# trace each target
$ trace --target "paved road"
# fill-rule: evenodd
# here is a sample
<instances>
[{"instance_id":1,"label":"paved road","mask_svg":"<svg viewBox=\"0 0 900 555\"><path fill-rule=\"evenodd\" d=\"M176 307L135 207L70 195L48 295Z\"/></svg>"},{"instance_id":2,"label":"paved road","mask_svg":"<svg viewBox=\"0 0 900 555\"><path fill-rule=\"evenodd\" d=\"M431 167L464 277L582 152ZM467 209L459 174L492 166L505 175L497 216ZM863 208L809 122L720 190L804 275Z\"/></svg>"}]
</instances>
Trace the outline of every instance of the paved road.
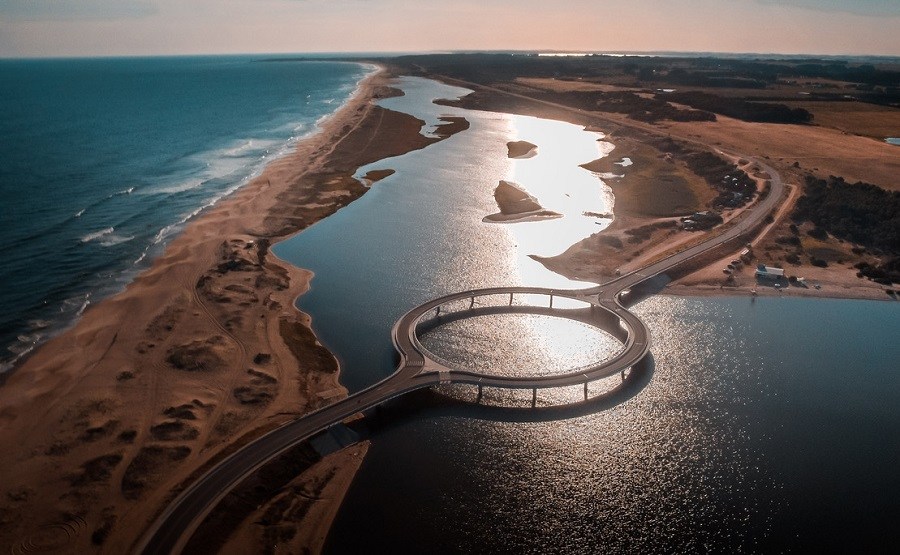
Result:
<instances>
[{"instance_id":1,"label":"paved road","mask_svg":"<svg viewBox=\"0 0 900 555\"><path fill-rule=\"evenodd\" d=\"M136 551L145 554L161 554L180 553L189 538L212 508L240 482L273 458L301 442L357 413L414 390L448 382L494 387L534 389L582 384L623 371L643 359L650 350L650 334L643 322L622 305L620 294L646 280L740 237L760 223L776 206L783 192L783 184L777 172L767 164L755 162L772 177L770 194L749 211L743 222L732 226L702 243L671 255L646 267L628 273L596 287L579 290L562 290L521 287L495 288L461 292L438 298L413 309L398 320L392 331L392 338L401 358L397 371L386 379L343 400L284 425L243 447L212 468L183 491L160 516L142 540ZM529 294L578 300L589 304L598 316L617 317L627 333L623 350L611 359L563 375L519 378L477 373L452 367L428 355L416 337L416 328L423 316L450 302L487 296Z\"/></svg>"}]
</instances>

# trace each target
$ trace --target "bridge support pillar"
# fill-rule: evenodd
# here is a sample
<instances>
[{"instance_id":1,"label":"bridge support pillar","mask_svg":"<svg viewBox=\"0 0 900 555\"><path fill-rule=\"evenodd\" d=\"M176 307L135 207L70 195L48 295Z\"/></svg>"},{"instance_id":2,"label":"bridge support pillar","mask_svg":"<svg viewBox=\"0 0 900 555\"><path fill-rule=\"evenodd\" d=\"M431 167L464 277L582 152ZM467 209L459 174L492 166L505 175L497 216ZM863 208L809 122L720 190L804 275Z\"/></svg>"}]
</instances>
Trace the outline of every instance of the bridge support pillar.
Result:
<instances>
[{"instance_id":1,"label":"bridge support pillar","mask_svg":"<svg viewBox=\"0 0 900 555\"><path fill-rule=\"evenodd\" d=\"M478 387L478 393L476 401L478 404L481 401L483 393L483 388L481 384L479 384Z\"/></svg>"},{"instance_id":2,"label":"bridge support pillar","mask_svg":"<svg viewBox=\"0 0 900 555\"><path fill-rule=\"evenodd\" d=\"M475 296L471 297L471 300L469 309L472 309L474 306L475 300Z\"/></svg>"},{"instance_id":3,"label":"bridge support pillar","mask_svg":"<svg viewBox=\"0 0 900 555\"><path fill-rule=\"evenodd\" d=\"M533 390L532 407L533 409L536 405L537 389L538 388L535 388Z\"/></svg>"},{"instance_id":4,"label":"bridge support pillar","mask_svg":"<svg viewBox=\"0 0 900 555\"><path fill-rule=\"evenodd\" d=\"M587 401L588 397L588 382L585 382L584 385L584 400Z\"/></svg>"},{"instance_id":5,"label":"bridge support pillar","mask_svg":"<svg viewBox=\"0 0 900 555\"><path fill-rule=\"evenodd\" d=\"M441 311L441 307L439 304L436 308L436 316L439 316Z\"/></svg>"},{"instance_id":6,"label":"bridge support pillar","mask_svg":"<svg viewBox=\"0 0 900 555\"><path fill-rule=\"evenodd\" d=\"M513 302L513 293L510 293L509 300L509 306L512 306Z\"/></svg>"},{"instance_id":7,"label":"bridge support pillar","mask_svg":"<svg viewBox=\"0 0 900 555\"><path fill-rule=\"evenodd\" d=\"M551 293L550 296L549 308L553 308L553 296Z\"/></svg>"}]
</instances>

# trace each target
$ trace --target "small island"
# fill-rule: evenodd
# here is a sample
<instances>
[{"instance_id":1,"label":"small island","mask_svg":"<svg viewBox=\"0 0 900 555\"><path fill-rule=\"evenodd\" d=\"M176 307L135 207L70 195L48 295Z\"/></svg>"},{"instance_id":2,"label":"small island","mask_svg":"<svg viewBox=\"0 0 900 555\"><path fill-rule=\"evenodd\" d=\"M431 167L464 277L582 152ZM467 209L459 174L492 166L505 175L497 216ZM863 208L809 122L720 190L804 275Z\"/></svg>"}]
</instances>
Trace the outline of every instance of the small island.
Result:
<instances>
[{"instance_id":1,"label":"small island","mask_svg":"<svg viewBox=\"0 0 900 555\"><path fill-rule=\"evenodd\" d=\"M507 143L508 151L508 157L512 159L524 159L531 158L537 155L537 145L534 144L527 141L511 141Z\"/></svg>"},{"instance_id":2,"label":"small island","mask_svg":"<svg viewBox=\"0 0 900 555\"><path fill-rule=\"evenodd\" d=\"M484 217L483 222L506 223L558 218L563 216L562 214L546 209L529 193L513 182L501 180L494 193L500 212Z\"/></svg>"}]
</instances>

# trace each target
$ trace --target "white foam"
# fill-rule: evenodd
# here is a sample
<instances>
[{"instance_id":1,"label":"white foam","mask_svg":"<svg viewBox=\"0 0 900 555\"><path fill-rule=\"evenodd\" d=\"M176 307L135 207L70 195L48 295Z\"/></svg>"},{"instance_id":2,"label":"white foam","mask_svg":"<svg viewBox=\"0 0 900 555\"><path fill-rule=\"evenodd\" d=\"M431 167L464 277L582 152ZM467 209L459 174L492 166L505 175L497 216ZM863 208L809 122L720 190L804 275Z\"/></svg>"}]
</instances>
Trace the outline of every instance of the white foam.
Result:
<instances>
[{"instance_id":1,"label":"white foam","mask_svg":"<svg viewBox=\"0 0 900 555\"><path fill-rule=\"evenodd\" d=\"M189 191L200 187L204 184L205 180L196 178L165 186L152 188L148 193L157 194L174 194Z\"/></svg>"},{"instance_id":2,"label":"white foam","mask_svg":"<svg viewBox=\"0 0 900 555\"><path fill-rule=\"evenodd\" d=\"M113 233L114 229L113 227L109 227L86 235L81 238L81 243L86 243L92 241L97 240L105 236Z\"/></svg>"},{"instance_id":3,"label":"white foam","mask_svg":"<svg viewBox=\"0 0 900 555\"><path fill-rule=\"evenodd\" d=\"M128 195L134 192L135 188L136 187L132 187L112 193L107 196L107 199L110 199L116 196Z\"/></svg>"},{"instance_id":4,"label":"white foam","mask_svg":"<svg viewBox=\"0 0 900 555\"><path fill-rule=\"evenodd\" d=\"M113 234L109 234L99 242L102 246L107 247L116 245L130 241L134 239L134 236L130 236L126 237Z\"/></svg>"}]
</instances>

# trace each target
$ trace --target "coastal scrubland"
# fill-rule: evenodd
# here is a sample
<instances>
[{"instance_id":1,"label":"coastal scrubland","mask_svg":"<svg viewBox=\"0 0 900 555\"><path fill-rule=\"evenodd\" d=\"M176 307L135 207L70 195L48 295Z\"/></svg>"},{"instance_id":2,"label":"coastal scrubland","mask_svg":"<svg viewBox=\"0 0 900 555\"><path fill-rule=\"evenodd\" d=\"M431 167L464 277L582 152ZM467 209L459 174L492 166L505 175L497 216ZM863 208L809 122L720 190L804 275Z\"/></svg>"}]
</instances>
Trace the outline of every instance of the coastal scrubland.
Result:
<instances>
[{"instance_id":1,"label":"coastal scrubland","mask_svg":"<svg viewBox=\"0 0 900 555\"><path fill-rule=\"evenodd\" d=\"M768 194L768 176L751 158L774 167L789 186L783 207L757 239L756 263L784 263L785 233L805 215L795 210L797 199L815 196L814 183L825 179L843 191L852 183L864 183L883 191L900 191L900 155L884 139L895 134L900 118L900 67L892 64L845 60L690 57L622 57L597 55L550 57L524 54L438 54L394 59L391 63L407 72L416 72L472 88L475 92L455 104L474 109L505 111L567 120L603 131L617 147L609 157L585 166L603 176L615 193L616 219L610 228L573 246L564 255L542 261L550 268L571 277L600 279L615 270L641 263L694 240L666 222L693 211L712 210L722 214L727 224L756 196ZM893 298L892 270L900 253L894 248L871 249L879 230L869 229L853 238L830 234L817 240L835 245L809 245L807 256L790 256L793 276L812 276L822 288L807 287L807 280L782 284L795 294ZM770 283L758 283L748 267L722 272L738 252L727 252L699 263L670 286L670 291L694 294L716 291L773 291ZM856 219L880 220L874 204L870 203L853 214ZM840 221L838 203L827 203L818 210L830 210L829 222ZM634 164L624 168L614 162L628 157ZM823 267L828 260L841 263Z\"/></svg>"},{"instance_id":2,"label":"coastal scrubland","mask_svg":"<svg viewBox=\"0 0 900 555\"><path fill-rule=\"evenodd\" d=\"M463 118L447 118L435 139L420 135L421 121L374 105L371 100L394 94L384 73L369 79L355 98L291 155L275 163L249 185L193 222L153 265L121 294L90 309L76 326L43 346L0 386L0 441L13 448L0 453L4 474L0 504L0 543L14 550L37 545L73 552L128 552L153 519L188 480L235 449L277 425L347 394L337 380L338 363L311 332L309 318L293 309L293 300L308 287L309 273L284 264L270 253L272 243L302 230L346 205L393 171L388 165L355 180L358 167L423 147L468 128ZM475 92L452 105L563 119L603 132L615 148L610 156L585 165L608 182L615 196L615 220L609 228L542 262L565 276L599 280L700 240L702 232L687 230L681 219L710 209L729 226L769 190L771 178L761 163L777 170L789 187L780 209L754 239L745 266L725 275L721 269L739 254L732 246L684 272L668 290L690 294L763 288L753 277L752 263L782 264L795 279L785 287L796 294L892 298L897 270L896 219L900 150L879 139L898 117L899 68L859 63L813 60L740 60L583 57L551 59L520 55L432 55L379 60L398 74L420 74L469 87ZM215 549L244 553L275 542L300 552L320 550L330 521L367 447L363 444L323 457L306 443L246 482L200 530L195 541ZM511 184L496 191L501 212L513 217L541 208ZM533 144L509 144L509 157L530 156Z\"/></svg>"}]
</instances>

